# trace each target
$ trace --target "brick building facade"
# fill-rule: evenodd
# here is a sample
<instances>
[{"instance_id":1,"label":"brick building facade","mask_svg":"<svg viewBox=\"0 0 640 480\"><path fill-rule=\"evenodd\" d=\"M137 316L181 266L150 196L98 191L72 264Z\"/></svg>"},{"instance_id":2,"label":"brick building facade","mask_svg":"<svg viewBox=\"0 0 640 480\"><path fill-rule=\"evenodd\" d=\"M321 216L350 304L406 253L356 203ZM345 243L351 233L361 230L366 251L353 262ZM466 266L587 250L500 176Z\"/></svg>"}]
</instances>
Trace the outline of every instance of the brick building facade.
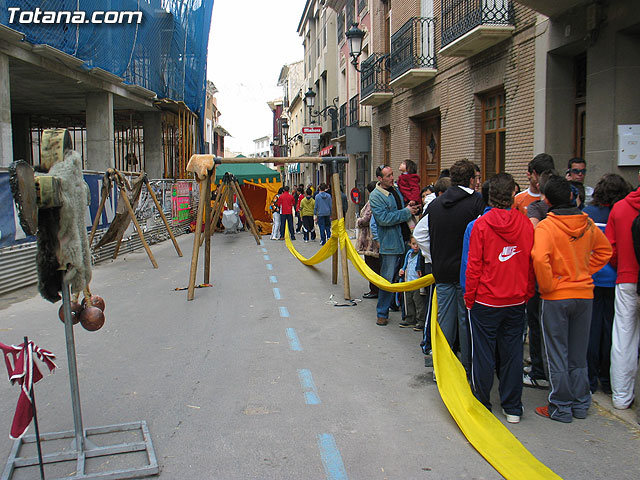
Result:
<instances>
[{"instance_id":1,"label":"brick building facade","mask_svg":"<svg viewBox=\"0 0 640 480\"><path fill-rule=\"evenodd\" d=\"M372 117L372 134L373 164L390 164L395 170L404 159L413 159L418 165L423 185L434 182L441 169L450 167L457 159L466 158L480 165L484 179L499 171L511 172L522 187L526 186L526 166L533 156L535 45L536 12L513 2L485 0L465 2L477 5L484 18L469 34L470 51L443 52L442 35L443 11L456 2L421 0L371 0L374 52L390 53L393 71L394 36L410 22L417 26L412 41L419 45L413 53L422 48L417 62L423 61L427 47L434 57L432 63L412 65L409 73L432 75L430 79L412 81L419 84L405 88L392 85L393 95L389 100L374 107ZM487 4L491 7L503 7L502 29L497 34L503 39L488 47L483 46L496 41L473 38L474 32L487 25L490 39L494 21L486 18ZM387 37L387 31L391 37L391 53Z\"/></svg>"}]
</instances>

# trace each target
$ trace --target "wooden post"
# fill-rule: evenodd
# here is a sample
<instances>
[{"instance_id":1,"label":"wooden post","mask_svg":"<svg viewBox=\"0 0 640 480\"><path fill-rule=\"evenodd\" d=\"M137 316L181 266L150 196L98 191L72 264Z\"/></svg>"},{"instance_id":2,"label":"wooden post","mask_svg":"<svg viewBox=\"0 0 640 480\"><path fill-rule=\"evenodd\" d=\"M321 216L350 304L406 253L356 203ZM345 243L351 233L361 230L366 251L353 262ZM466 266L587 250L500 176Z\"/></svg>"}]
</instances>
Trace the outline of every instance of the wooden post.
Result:
<instances>
[{"instance_id":1,"label":"wooden post","mask_svg":"<svg viewBox=\"0 0 640 480\"><path fill-rule=\"evenodd\" d=\"M217 199L217 204L216 204L212 214L212 225L213 227L211 233L214 234L216 230L218 221L223 210L228 194L228 185L222 183L217 190L216 201Z\"/></svg>"},{"instance_id":2,"label":"wooden post","mask_svg":"<svg viewBox=\"0 0 640 480\"><path fill-rule=\"evenodd\" d=\"M338 279L338 263L339 259L338 255L338 251L337 249L332 258L332 284L336 286ZM337 197L332 187L332 213L331 218L337 219Z\"/></svg>"},{"instance_id":3,"label":"wooden post","mask_svg":"<svg viewBox=\"0 0 640 480\"><path fill-rule=\"evenodd\" d=\"M205 203L203 200L204 196L204 187L207 182L200 182L199 187L200 196L195 225L193 248L189 279L187 299L189 301L193 300L194 296L196 275L197 271L197 265L199 253L202 219Z\"/></svg>"},{"instance_id":4,"label":"wooden post","mask_svg":"<svg viewBox=\"0 0 640 480\"><path fill-rule=\"evenodd\" d=\"M114 250L112 258L115 260L117 258L122 241L124 233L124 230L122 231L118 237Z\"/></svg>"},{"instance_id":5,"label":"wooden post","mask_svg":"<svg viewBox=\"0 0 640 480\"><path fill-rule=\"evenodd\" d=\"M344 218L342 209L342 205L339 175L337 169L337 162L333 162L332 191L336 197L335 202L337 213L337 217L338 221ZM341 256L342 272L344 291L344 300L351 300L350 289L350 284L346 251L346 246L341 249ZM350 241L348 237L346 241Z\"/></svg>"},{"instance_id":6,"label":"wooden post","mask_svg":"<svg viewBox=\"0 0 640 480\"><path fill-rule=\"evenodd\" d=\"M103 211L109 192L107 188L104 188L104 191L102 192L101 199L97 213L95 217L88 241L90 247L96 232L98 224L99 224L99 220Z\"/></svg>"},{"instance_id":7,"label":"wooden post","mask_svg":"<svg viewBox=\"0 0 640 480\"><path fill-rule=\"evenodd\" d=\"M204 283L210 283L210 274L211 252L211 236L210 232L211 228L211 199L211 181L212 175L215 175L215 168L209 172L205 184L205 192L206 194L204 200L206 201L205 208L205 240L204 263Z\"/></svg>"},{"instance_id":8,"label":"wooden post","mask_svg":"<svg viewBox=\"0 0 640 480\"><path fill-rule=\"evenodd\" d=\"M136 229L140 239L154 268L158 268L157 263L152 253L148 244L145 239L141 228L136 218L133 210L126 193L124 186L119 186L120 194L123 201L127 209Z\"/></svg>"},{"instance_id":9,"label":"wooden post","mask_svg":"<svg viewBox=\"0 0 640 480\"><path fill-rule=\"evenodd\" d=\"M211 225L210 235L214 235L212 234L215 233L217 227L217 223L224 206L228 193L228 185L222 184L217 190L216 200L213 207L210 221ZM200 245L202 245L203 240L201 238Z\"/></svg>"},{"instance_id":10,"label":"wooden post","mask_svg":"<svg viewBox=\"0 0 640 480\"><path fill-rule=\"evenodd\" d=\"M165 226L168 232L176 250L179 257L182 257L183 255L179 247L176 239L171 229L168 221L156 196L151 187L148 179L145 174L145 179L144 179L146 187L158 210Z\"/></svg>"},{"instance_id":11,"label":"wooden post","mask_svg":"<svg viewBox=\"0 0 640 480\"><path fill-rule=\"evenodd\" d=\"M245 213L246 221L249 227L249 230L254 236L258 245L260 245L260 240L261 238L254 220L247 203L241 191L239 184L237 180L233 179L230 184L238 199L239 204Z\"/></svg>"}]
</instances>

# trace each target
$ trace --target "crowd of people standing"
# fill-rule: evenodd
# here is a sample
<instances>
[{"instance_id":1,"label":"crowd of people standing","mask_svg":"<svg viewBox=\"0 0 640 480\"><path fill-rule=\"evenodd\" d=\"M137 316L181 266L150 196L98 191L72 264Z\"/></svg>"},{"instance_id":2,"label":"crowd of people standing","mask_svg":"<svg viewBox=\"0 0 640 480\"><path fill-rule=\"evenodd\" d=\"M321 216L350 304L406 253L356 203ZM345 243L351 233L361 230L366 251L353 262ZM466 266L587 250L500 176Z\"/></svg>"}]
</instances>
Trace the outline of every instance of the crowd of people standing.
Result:
<instances>
[{"instance_id":1,"label":"crowd of people standing","mask_svg":"<svg viewBox=\"0 0 640 480\"><path fill-rule=\"evenodd\" d=\"M320 244L324 245L331 236L332 197L328 185L320 182L316 190L310 185L305 188L303 184L296 186L292 193L289 186L282 186L272 200L270 206L272 217L272 225L271 240L284 240L287 225L291 240L296 240L295 233L302 233L304 242L316 242L316 236L315 225L317 224L320 235ZM342 200L342 209L346 212L346 196Z\"/></svg>"},{"instance_id":2,"label":"crowd of people standing","mask_svg":"<svg viewBox=\"0 0 640 480\"><path fill-rule=\"evenodd\" d=\"M605 174L593 189L584 185L586 162L578 157L570 160L563 175L557 171L552 156L540 153L527 166L528 187L523 193L509 173L499 173L481 184L478 166L467 160L457 161L435 184L420 190L414 163L407 159L400 167L401 174L395 183L391 166L383 165L376 169L377 181L368 186L370 195L356 224L360 232L355 246L371 268L390 282L409 281L432 272L435 278L439 324L451 347L458 352L475 396L491 411L490 393L497 373L501 408L508 422L518 423L523 413L522 400L523 386L550 390L547 404L536 408L537 415L565 423L587 417L592 393L599 389L611 395L614 407L622 410L633 405L640 336L640 291L638 259L640 255L640 188L636 190L618 174ZM394 295L371 284L363 298L377 298L377 326L389 325L389 310L402 310L401 326L423 332L421 347L430 355L430 320L431 289L405 293L403 302L397 306ZM524 343L528 335L530 361L524 362Z\"/></svg>"},{"instance_id":3,"label":"crowd of people standing","mask_svg":"<svg viewBox=\"0 0 640 480\"><path fill-rule=\"evenodd\" d=\"M356 249L373 271L392 283L412 280L433 273L436 285L397 295L370 283L364 299L376 299L376 325L388 326L391 310L403 312L399 325L422 333L421 345L427 366L431 364L430 322L433 293L437 296L438 322L450 346L458 353L475 397L491 411L490 393L497 374L501 409L509 423L518 423L523 413L522 400L523 386L550 390L547 404L534 409L538 415L565 423L587 417L592 394L599 389L611 395L614 408L625 409L633 406L640 345L640 188L635 190L620 174L605 174L593 188L585 185L586 162L578 157L569 160L566 171L560 175L551 156L543 153L535 156L527 165L528 186L523 192L509 173L497 173L482 184L480 168L468 160L459 160L442 173L435 184L421 188L416 164L409 159L401 163L396 183L391 166L381 165L374 171L377 179L366 186L370 196L356 221ZM287 224L292 241L302 231L305 242L316 240L315 223L323 246L331 235L332 198L325 183L315 189L298 185L291 194L288 186L282 187L272 202L273 218L272 240L283 240ZM528 338L528 359L523 348Z\"/></svg>"}]
</instances>

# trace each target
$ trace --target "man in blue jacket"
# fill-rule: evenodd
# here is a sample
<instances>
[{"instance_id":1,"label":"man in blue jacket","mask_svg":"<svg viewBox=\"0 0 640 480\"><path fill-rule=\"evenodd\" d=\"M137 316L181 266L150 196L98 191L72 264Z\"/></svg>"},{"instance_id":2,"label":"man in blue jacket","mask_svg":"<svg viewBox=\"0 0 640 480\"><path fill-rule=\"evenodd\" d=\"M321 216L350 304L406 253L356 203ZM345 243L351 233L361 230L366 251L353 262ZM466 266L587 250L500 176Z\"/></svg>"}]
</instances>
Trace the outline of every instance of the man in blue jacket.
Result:
<instances>
[{"instance_id":1,"label":"man in blue jacket","mask_svg":"<svg viewBox=\"0 0 640 480\"><path fill-rule=\"evenodd\" d=\"M331 223L332 199L331 195L326 192L328 186L324 183L321 183L318 188L319 190L315 197L314 213L320 231L321 245L324 245L331 236Z\"/></svg>"},{"instance_id":2,"label":"man in blue jacket","mask_svg":"<svg viewBox=\"0 0 640 480\"><path fill-rule=\"evenodd\" d=\"M420 210L420 206L411 202L409 206L403 208L404 202L402 196L394 187L394 181L392 167L383 165L376 169L376 175L378 179L378 184L371 194L369 201L373 217L377 226L377 233L380 246L380 256L381 262L380 275L392 283L395 271L406 250L405 243L408 239L410 234L409 228L406 223L413 215L417 215ZM388 324L389 309L394 294L380 289L377 306L377 325L383 326ZM403 227L405 231L403 237Z\"/></svg>"}]
</instances>

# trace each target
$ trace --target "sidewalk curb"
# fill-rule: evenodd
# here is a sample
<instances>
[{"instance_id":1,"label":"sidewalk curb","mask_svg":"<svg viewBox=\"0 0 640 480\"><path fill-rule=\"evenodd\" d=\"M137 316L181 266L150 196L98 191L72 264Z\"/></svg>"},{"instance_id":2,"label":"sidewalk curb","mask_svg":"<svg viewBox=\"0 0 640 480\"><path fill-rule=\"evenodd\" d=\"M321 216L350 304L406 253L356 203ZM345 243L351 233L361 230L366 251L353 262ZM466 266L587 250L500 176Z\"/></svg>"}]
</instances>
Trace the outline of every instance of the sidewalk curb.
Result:
<instances>
[{"instance_id":1,"label":"sidewalk curb","mask_svg":"<svg viewBox=\"0 0 640 480\"><path fill-rule=\"evenodd\" d=\"M601 413L607 413L613 417L625 423L629 426L640 431L640 427L637 410L637 407L622 410L614 408L610 396L601 392L597 392L592 395L592 402Z\"/></svg>"}]
</instances>

